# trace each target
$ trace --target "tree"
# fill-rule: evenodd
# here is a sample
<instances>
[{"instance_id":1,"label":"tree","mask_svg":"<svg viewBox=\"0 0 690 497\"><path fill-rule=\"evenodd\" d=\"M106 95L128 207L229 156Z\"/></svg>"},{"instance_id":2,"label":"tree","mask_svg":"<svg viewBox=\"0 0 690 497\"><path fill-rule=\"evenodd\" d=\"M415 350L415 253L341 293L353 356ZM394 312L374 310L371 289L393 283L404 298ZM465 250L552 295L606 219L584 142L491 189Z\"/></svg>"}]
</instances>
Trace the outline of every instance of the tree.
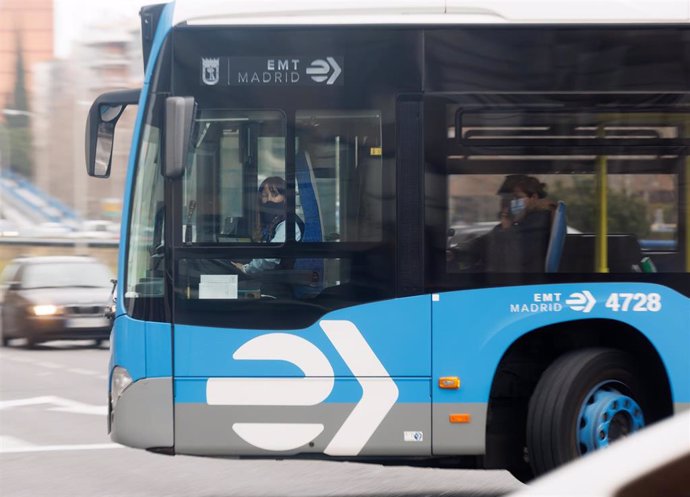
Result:
<instances>
[{"instance_id":1,"label":"tree","mask_svg":"<svg viewBox=\"0 0 690 497\"><path fill-rule=\"evenodd\" d=\"M551 192L553 197L566 203L567 209L568 225L583 232L596 232L598 202L595 193L595 183L593 178L572 177L572 185L566 186L560 181L555 184ZM607 193L608 205L607 217L608 221L608 231L612 233L633 233L640 239L649 235L651 223L646 203L641 197L629 194L623 191L609 189Z\"/></svg>"},{"instance_id":2,"label":"tree","mask_svg":"<svg viewBox=\"0 0 690 497\"><path fill-rule=\"evenodd\" d=\"M26 88L26 77L21 38L17 31L16 38L16 77L10 109L17 112L6 115L7 129L12 151L10 169L27 177L31 177L33 169L32 162L32 143L29 113L28 96Z\"/></svg>"}]
</instances>

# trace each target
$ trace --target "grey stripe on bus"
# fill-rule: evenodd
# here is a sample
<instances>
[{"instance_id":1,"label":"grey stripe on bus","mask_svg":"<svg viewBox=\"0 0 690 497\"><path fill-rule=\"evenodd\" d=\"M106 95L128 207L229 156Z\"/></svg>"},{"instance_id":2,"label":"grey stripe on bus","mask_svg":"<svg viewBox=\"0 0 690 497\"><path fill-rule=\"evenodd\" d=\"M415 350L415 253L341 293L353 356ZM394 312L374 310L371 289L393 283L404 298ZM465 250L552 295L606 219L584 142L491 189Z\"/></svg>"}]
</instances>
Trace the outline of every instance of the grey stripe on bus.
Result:
<instances>
[{"instance_id":1,"label":"grey stripe on bus","mask_svg":"<svg viewBox=\"0 0 690 497\"><path fill-rule=\"evenodd\" d=\"M325 404L307 407L296 407L208 406L201 404L176 404L176 454L187 454L266 456L284 456L298 454L322 454L356 404ZM430 404L396 404L391 410L358 455L363 457L385 455L416 456L430 455L432 438L429 416ZM481 454L484 449L486 404L442 404L434 407L435 430L433 440L435 454ZM324 425L324 430L310 443L292 451L276 452L263 450L247 443L233 431L232 425L237 422L266 423L319 423ZM449 414L459 412L470 413L473 421L467 424L450 424ZM404 440L404 432L423 432L423 440L413 442Z\"/></svg>"}]
</instances>

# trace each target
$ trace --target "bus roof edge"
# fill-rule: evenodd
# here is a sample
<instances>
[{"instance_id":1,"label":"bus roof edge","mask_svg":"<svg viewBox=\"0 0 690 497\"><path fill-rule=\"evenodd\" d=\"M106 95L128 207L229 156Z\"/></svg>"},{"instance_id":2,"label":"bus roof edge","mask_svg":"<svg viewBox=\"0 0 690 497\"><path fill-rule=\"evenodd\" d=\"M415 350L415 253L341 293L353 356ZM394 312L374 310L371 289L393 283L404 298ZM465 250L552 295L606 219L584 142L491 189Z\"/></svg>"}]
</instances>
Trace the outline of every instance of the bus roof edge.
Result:
<instances>
[{"instance_id":1,"label":"bus roof edge","mask_svg":"<svg viewBox=\"0 0 690 497\"><path fill-rule=\"evenodd\" d=\"M336 3L325 3L321 0L294 0L289 3L279 3L274 0L255 0L251 3L234 0L177 0L172 24L218 25L227 24L252 25L353 24L395 24L516 23L520 24L543 23L565 24L630 23L682 23L690 21L690 0L561 0L557 2L545 0L525 0L517 2L513 0L342 0Z\"/></svg>"}]
</instances>

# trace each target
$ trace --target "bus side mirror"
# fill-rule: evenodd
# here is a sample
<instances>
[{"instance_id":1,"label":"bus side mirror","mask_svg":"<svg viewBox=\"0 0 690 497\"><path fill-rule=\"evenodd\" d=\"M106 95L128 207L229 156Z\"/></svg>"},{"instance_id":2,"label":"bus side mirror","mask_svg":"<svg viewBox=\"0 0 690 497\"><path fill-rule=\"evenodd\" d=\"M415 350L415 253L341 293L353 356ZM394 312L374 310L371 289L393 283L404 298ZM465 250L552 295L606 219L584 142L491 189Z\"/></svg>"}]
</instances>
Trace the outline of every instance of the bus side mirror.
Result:
<instances>
[{"instance_id":1,"label":"bus side mirror","mask_svg":"<svg viewBox=\"0 0 690 497\"><path fill-rule=\"evenodd\" d=\"M165 154L163 164L163 173L165 177L172 178L180 178L184 172L188 157L192 126L194 118L195 106L195 102L193 97L169 97L166 99L165 132Z\"/></svg>"},{"instance_id":2,"label":"bus side mirror","mask_svg":"<svg viewBox=\"0 0 690 497\"><path fill-rule=\"evenodd\" d=\"M86 127L86 148L85 152L87 173L94 177L105 178L109 177L112 159L113 144L116 124L127 106L138 103L141 89L116 91L101 94L94 102L89 111Z\"/></svg>"}]
</instances>

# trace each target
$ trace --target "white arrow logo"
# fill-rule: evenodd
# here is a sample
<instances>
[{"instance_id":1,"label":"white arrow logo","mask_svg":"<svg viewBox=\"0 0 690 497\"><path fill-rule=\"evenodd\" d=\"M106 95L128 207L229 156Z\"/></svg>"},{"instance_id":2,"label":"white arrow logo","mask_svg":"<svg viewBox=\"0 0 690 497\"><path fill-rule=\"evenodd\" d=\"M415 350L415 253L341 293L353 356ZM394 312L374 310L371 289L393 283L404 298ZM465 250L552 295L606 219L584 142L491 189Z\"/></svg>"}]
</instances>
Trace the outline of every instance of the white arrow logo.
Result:
<instances>
[{"instance_id":1,"label":"white arrow logo","mask_svg":"<svg viewBox=\"0 0 690 497\"><path fill-rule=\"evenodd\" d=\"M323 402L330 394L334 385L334 371L322 352L310 342L298 336L282 333L273 333L257 337L242 345L232 356L237 360L281 360L289 362L301 369L305 376L301 378L209 378L206 387L208 405L236 405L310 406ZM396 402L398 395L397 387L356 326L349 321L321 321L320 326L354 375L362 388L362 397L324 451L332 456L358 455ZM265 450L284 451L296 449L311 441L323 431L324 425L315 423L235 423L232 427L236 434L248 443Z\"/></svg>"},{"instance_id":2,"label":"white arrow logo","mask_svg":"<svg viewBox=\"0 0 690 497\"><path fill-rule=\"evenodd\" d=\"M206 385L207 404L212 405L252 405L312 406L323 402L331 392L334 384L334 372L328 360L320 350L310 342L298 336L282 333L272 333L253 338L237 349L233 355L234 360L265 360L284 361L294 364L303 372L304 377L296 378L209 378Z\"/></svg>"},{"instance_id":3,"label":"white arrow logo","mask_svg":"<svg viewBox=\"0 0 690 497\"><path fill-rule=\"evenodd\" d=\"M333 85L343 70L341 68L333 57L327 57L326 60L322 59L315 59L310 66L306 69L306 73L311 76L312 80L319 83L326 82L327 85ZM333 71L330 77L327 75Z\"/></svg>"},{"instance_id":4,"label":"white arrow logo","mask_svg":"<svg viewBox=\"0 0 690 497\"><path fill-rule=\"evenodd\" d=\"M398 398L398 389L381 363L356 326L350 321L324 321L319 324L360 384L363 392L362 397L339 430L323 452L333 456L357 455L386 416Z\"/></svg>"},{"instance_id":5,"label":"white arrow logo","mask_svg":"<svg viewBox=\"0 0 690 497\"><path fill-rule=\"evenodd\" d=\"M596 300L589 291L585 290L584 291L572 293L569 297L565 302L572 310L576 311L580 311L584 313L589 313L592 309L596 303Z\"/></svg>"},{"instance_id":6,"label":"white arrow logo","mask_svg":"<svg viewBox=\"0 0 690 497\"><path fill-rule=\"evenodd\" d=\"M239 347L232 356L236 360L280 360L292 363L304 373L305 377L299 378L209 378L206 385L207 404L212 405L252 405L311 406L323 402L331 393L334 383L334 372L328 360L320 350L310 342L298 336L282 333L273 333L256 337ZM324 428L323 424L301 423L234 423L232 428L235 433L248 443L264 450L277 451L291 450L307 444L322 432Z\"/></svg>"}]
</instances>

